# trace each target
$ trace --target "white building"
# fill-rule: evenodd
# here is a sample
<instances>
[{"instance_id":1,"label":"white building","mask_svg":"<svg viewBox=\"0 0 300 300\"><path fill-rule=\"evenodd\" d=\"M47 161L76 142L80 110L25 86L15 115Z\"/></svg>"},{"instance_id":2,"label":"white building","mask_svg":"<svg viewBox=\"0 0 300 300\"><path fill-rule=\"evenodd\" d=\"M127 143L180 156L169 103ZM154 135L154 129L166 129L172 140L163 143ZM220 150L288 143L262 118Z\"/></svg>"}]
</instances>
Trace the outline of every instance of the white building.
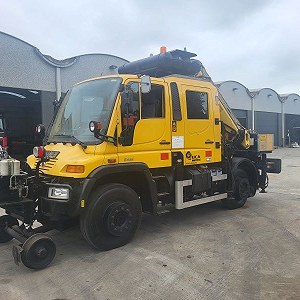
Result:
<instances>
[{"instance_id":1,"label":"white building","mask_svg":"<svg viewBox=\"0 0 300 300\"><path fill-rule=\"evenodd\" d=\"M278 94L276 91L270 88L264 88L257 90L250 90L241 83L234 81L225 81L217 84L221 93L240 121L245 127L253 129L260 133L270 133L274 134L274 144L280 146L287 144L288 133L292 141L300 142L300 96L294 93L283 95Z\"/></svg>"},{"instance_id":2,"label":"white building","mask_svg":"<svg viewBox=\"0 0 300 300\"><path fill-rule=\"evenodd\" d=\"M37 48L30 44L6 33L0 32L0 116L6 120L7 133L9 137L9 141L13 143L10 148L18 152L18 147L26 155L34 142L34 129L37 124L42 123L47 126L50 122L52 118L54 109L53 102L58 99L74 84L85 79L102 75L113 74L117 73L117 68L127 62L127 60L112 55L104 54L90 54L80 55L62 60L57 60L47 55L42 54ZM28 146L24 152L24 140Z\"/></svg>"}]
</instances>

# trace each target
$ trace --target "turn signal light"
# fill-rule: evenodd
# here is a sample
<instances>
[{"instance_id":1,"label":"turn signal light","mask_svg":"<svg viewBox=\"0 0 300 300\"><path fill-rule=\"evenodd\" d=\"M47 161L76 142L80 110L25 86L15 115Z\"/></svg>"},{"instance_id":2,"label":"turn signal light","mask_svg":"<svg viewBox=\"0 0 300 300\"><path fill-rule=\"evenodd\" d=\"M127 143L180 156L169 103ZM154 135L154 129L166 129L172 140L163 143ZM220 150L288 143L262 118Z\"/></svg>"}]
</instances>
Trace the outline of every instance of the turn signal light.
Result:
<instances>
[{"instance_id":1,"label":"turn signal light","mask_svg":"<svg viewBox=\"0 0 300 300\"><path fill-rule=\"evenodd\" d=\"M84 173L85 169L86 168L82 165L67 165L66 170L67 173Z\"/></svg>"},{"instance_id":2,"label":"turn signal light","mask_svg":"<svg viewBox=\"0 0 300 300\"><path fill-rule=\"evenodd\" d=\"M34 147L33 150L33 155L37 158L41 158L45 157L46 152L45 148L41 146L36 146L38 147Z\"/></svg>"},{"instance_id":3,"label":"turn signal light","mask_svg":"<svg viewBox=\"0 0 300 300\"><path fill-rule=\"evenodd\" d=\"M160 49L160 54L163 54L167 52L167 50L165 46L161 46Z\"/></svg>"}]
</instances>

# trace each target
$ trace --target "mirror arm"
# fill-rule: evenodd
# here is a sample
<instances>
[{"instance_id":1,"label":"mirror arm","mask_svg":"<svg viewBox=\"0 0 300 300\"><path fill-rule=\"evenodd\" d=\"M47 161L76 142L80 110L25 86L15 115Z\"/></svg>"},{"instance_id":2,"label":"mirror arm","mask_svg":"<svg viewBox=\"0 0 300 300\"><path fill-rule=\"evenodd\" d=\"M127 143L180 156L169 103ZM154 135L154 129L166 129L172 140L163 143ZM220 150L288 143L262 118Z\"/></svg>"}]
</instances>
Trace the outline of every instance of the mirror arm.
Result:
<instances>
[{"instance_id":1,"label":"mirror arm","mask_svg":"<svg viewBox=\"0 0 300 300\"><path fill-rule=\"evenodd\" d=\"M104 135L100 133L96 134L93 135L97 138L97 139L112 143L113 144L116 146L117 146L117 138L112 136Z\"/></svg>"}]
</instances>

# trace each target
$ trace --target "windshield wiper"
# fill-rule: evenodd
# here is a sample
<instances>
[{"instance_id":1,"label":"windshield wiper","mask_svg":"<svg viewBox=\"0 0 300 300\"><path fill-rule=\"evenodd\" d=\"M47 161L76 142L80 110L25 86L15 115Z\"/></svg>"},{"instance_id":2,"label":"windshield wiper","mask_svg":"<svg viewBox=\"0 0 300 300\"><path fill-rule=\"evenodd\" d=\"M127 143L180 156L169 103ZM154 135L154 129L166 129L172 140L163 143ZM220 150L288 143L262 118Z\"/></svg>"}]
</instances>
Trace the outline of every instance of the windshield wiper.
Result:
<instances>
[{"instance_id":1,"label":"windshield wiper","mask_svg":"<svg viewBox=\"0 0 300 300\"><path fill-rule=\"evenodd\" d=\"M63 137L70 138L78 144L84 149L88 148L87 147L87 145L83 142L76 138L75 136L71 135L59 134L57 134L52 137ZM71 144L73 144L72 142Z\"/></svg>"}]
</instances>

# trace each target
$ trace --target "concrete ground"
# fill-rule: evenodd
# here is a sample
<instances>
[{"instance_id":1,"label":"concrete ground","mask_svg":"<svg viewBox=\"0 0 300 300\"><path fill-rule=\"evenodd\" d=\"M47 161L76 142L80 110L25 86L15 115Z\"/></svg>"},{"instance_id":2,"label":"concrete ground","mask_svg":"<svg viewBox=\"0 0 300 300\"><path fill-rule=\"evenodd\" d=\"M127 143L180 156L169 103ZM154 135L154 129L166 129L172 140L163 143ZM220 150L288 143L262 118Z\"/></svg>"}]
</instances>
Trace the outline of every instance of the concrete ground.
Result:
<instances>
[{"instance_id":1,"label":"concrete ground","mask_svg":"<svg viewBox=\"0 0 300 300\"><path fill-rule=\"evenodd\" d=\"M107 252L96 252L89 247L81 236L78 227L61 233L53 231L52 235L57 245L57 255L51 266L41 271L33 271L13 263L11 252L13 242L0 245L0 299L163 299L300 299L300 149L277 149L272 156L282 158L283 162L283 172L279 175L270 174L270 185L267 194L259 194L249 200L243 208L232 211L225 210L219 203L212 203L158 217L144 216L141 227L135 238L129 245Z\"/></svg>"}]
</instances>

